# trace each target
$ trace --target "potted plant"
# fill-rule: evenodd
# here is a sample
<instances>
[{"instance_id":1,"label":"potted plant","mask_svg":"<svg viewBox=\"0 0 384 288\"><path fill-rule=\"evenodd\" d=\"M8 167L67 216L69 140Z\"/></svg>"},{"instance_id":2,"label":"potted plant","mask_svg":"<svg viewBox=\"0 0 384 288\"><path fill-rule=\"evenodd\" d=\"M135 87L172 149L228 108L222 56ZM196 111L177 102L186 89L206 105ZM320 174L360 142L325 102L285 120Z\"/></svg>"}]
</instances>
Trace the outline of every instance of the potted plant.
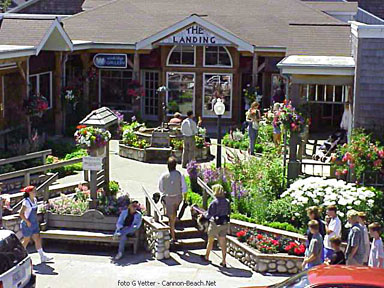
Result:
<instances>
[{"instance_id":1,"label":"potted plant","mask_svg":"<svg viewBox=\"0 0 384 288\"><path fill-rule=\"evenodd\" d=\"M49 107L47 99L43 96L39 94L31 96L24 102L25 111L26 109L26 114L29 116L35 116L42 117L43 114L48 108Z\"/></svg>"},{"instance_id":2,"label":"potted plant","mask_svg":"<svg viewBox=\"0 0 384 288\"><path fill-rule=\"evenodd\" d=\"M96 156L102 156L105 152L105 148L111 138L110 132L104 129L92 127L93 126L77 125L77 130L74 135L76 143L80 146L89 150L95 152Z\"/></svg>"}]
</instances>

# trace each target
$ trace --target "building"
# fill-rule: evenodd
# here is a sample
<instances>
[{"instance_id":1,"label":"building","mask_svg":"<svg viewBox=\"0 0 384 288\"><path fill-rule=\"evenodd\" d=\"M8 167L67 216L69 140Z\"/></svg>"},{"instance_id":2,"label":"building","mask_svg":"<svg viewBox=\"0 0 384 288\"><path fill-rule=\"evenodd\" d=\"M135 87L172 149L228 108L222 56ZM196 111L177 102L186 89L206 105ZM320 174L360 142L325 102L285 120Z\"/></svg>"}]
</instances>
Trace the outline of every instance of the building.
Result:
<instances>
[{"instance_id":1,"label":"building","mask_svg":"<svg viewBox=\"0 0 384 288\"><path fill-rule=\"evenodd\" d=\"M31 92L43 94L49 98L51 109L40 124L47 126L47 130L60 134L80 115L65 103L63 95L67 90L75 90L85 111L104 105L125 113L127 117L135 115L147 120L159 121L163 115L162 102L166 103L168 117L177 112L184 114L190 109L201 117L208 128L213 128L216 122L212 108L217 98L222 98L226 106L224 123L227 127L239 125L244 119L244 114L249 103L245 92L250 87L257 87L263 107L269 107L273 100L282 101L287 94L295 104L309 103L314 132L334 129L339 126L345 102L353 103L354 119L353 125L374 129L384 120L381 113L371 114L368 109L381 110L384 106L383 92L378 87L380 81L382 44L384 36L377 27L348 21L357 15L357 3L312 3L296 0L197 0L187 4L183 1L123 0L110 1L92 0L83 1L80 12L72 16L28 15L26 10L39 2L31 0L23 9L3 15L0 30L0 50L3 116L2 128L9 129L8 116ZM163 85L169 89L164 93L158 93L157 89ZM20 92L11 91L17 82ZM371 70L363 65L372 60ZM16 104L10 104L20 98Z\"/></svg>"}]
</instances>

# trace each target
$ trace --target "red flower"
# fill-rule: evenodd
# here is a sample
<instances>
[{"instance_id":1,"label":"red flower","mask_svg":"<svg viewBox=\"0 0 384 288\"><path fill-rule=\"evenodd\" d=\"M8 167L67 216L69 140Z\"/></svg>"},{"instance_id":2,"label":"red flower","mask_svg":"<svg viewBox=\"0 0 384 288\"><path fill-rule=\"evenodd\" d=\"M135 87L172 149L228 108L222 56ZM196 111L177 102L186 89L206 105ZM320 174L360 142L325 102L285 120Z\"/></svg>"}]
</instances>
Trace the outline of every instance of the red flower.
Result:
<instances>
[{"instance_id":1,"label":"red flower","mask_svg":"<svg viewBox=\"0 0 384 288\"><path fill-rule=\"evenodd\" d=\"M277 240L272 240L272 244L275 246L279 246L279 241Z\"/></svg>"},{"instance_id":2,"label":"red flower","mask_svg":"<svg viewBox=\"0 0 384 288\"><path fill-rule=\"evenodd\" d=\"M78 125L76 128L79 130L87 127L84 125Z\"/></svg>"},{"instance_id":3,"label":"red flower","mask_svg":"<svg viewBox=\"0 0 384 288\"><path fill-rule=\"evenodd\" d=\"M258 241L259 240L263 239L263 235L259 234L257 236Z\"/></svg>"},{"instance_id":4,"label":"red flower","mask_svg":"<svg viewBox=\"0 0 384 288\"><path fill-rule=\"evenodd\" d=\"M242 230L244 231L241 231L237 232L236 236L239 237L244 237L246 235L246 231Z\"/></svg>"}]
</instances>

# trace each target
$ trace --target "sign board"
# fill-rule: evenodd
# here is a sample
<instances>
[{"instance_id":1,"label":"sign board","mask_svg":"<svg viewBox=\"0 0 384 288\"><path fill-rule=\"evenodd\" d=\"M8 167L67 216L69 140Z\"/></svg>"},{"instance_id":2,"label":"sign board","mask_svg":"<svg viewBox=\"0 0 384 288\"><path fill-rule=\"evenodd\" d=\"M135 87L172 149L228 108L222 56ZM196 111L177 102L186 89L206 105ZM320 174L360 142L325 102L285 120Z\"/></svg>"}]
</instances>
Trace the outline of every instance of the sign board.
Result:
<instances>
[{"instance_id":1,"label":"sign board","mask_svg":"<svg viewBox=\"0 0 384 288\"><path fill-rule=\"evenodd\" d=\"M101 157L95 157L85 156L87 157L83 157L83 170L95 171L99 171L102 170L102 166L103 158Z\"/></svg>"},{"instance_id":2,"label":"sign board","mask_svg":"<svg viewBox=\"0 0 384 288\"><path fill-rule=\"evenodd\" d=\"M126 54L110 54L100 53L95 55L93 59L94 65L98 68L116 68L123 69L127 68L128 63Z\"/></svg>"},{"instance_id":3,"label":"sign board","mask_svg":"<svg viewBox=\"0 0 384 288\"><path fill-rule=\"evenodd\" d=\"M230 45L230 42L206 30L199 25L193 25L160 41L159 44L168 45L202 45L206 46L219 45Z\"/></svg>"}]
</instances>

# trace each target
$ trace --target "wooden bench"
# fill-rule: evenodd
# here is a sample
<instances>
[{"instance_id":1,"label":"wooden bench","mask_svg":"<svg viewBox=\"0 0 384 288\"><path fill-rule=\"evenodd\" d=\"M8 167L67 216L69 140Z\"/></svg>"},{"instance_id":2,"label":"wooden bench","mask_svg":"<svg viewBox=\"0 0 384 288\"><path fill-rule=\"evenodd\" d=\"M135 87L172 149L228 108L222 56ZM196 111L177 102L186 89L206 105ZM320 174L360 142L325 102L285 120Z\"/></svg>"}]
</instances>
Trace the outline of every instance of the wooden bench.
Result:
<instances>
[{"instance_id":1,"label":"wooden bench","mask_svg":"<svg viewBox=\"0 0 384 288\"><path fill-rule=\"evenodd\" d=\"M117 217L105 216L98 210L89 210L80 216L74 215L61 215L53 214L48 212L46 216L46 223L42 223L41 239L51 239L73 241L80 241L104 243L110 243L116 246L120 241L117 239L113 239L113 235L116 227ZM126 244L130 244L133 245L133 254L136 254L139 244L139 229L135 232L134 236L128 237Z\"/></svg>"}]
</instances>

